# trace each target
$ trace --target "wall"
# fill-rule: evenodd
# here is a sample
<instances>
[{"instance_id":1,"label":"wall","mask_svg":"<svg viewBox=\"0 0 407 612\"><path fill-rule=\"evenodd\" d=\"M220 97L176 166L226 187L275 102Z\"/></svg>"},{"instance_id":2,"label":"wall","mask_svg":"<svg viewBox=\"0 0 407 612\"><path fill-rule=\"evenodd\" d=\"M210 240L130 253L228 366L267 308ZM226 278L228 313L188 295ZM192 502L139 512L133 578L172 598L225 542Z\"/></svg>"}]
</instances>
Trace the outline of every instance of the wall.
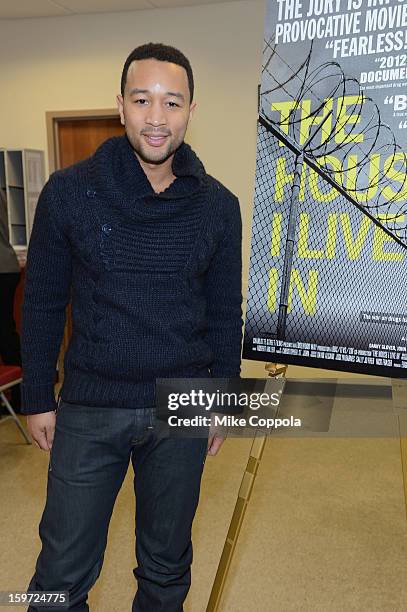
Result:
<instances>
[{"instance_id":1,"label":"wall","mask_svg":"<svg viewBox=\"0 0 407 612\"><path fill-rule=\"evenodd\" d=\"M63 17L0 21L0 146L47 149L45 111L115 108L115 96L118 92L123 61L134 47L149 41L167 43L179 47L189 58L195 72L197 111L187 138L204 163L209 173L214 174L240 197L244 227L244 276L246 285L255 164L257 100L257 87L260 77L261 58L265 4L263 0L246 0L215 5ZM332 372L292 367L290 373L301 376L335 376ZM260 362L244 363L244 374L261 377L264 373L264 364Z\"/></svg>"}]
</instances>

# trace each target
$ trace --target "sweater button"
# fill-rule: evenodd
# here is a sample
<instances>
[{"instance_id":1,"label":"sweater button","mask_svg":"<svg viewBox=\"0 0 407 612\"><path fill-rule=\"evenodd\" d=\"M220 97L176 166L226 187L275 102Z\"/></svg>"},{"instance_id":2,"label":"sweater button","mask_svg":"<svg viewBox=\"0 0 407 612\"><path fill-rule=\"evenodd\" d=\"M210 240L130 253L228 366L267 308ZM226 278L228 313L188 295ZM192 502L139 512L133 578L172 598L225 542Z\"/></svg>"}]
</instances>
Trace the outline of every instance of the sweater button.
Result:
<instances>
[{"instance_id":1,"label":"sweater button","mask_svg":"<svg viewBox=\"0 0 407 612\"><path fill-rule=\"evenodd\" d=\"M109 224L103 224L102 227L102 231L107 235L109 235L111 233L112 229L111 225Z\"/></svg>"}]
</instances>

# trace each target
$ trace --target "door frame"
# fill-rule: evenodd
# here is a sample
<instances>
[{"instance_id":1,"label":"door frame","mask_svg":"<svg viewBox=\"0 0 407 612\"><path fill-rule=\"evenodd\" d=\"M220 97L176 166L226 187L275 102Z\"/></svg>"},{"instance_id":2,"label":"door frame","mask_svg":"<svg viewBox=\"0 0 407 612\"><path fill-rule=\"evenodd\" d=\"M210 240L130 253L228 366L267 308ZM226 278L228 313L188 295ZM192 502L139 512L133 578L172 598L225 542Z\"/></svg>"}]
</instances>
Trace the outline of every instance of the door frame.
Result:
<instances>
[{"instance_id":1,"label":"door frame","mask_svg":"<svg viewBox=\"0 0 407 612\"><path fill-rule=\"evenodd\" d=\"M119 113L117 108L111 109L99 109L87 110L65 111L46 111L46 121L48 153L49 174L60 168L60 160L58 142L58 136L59 124L65 121L77 120L77 121L93 119L105 119L115 117L119 117Z\"/></svg>"}]
</instances>

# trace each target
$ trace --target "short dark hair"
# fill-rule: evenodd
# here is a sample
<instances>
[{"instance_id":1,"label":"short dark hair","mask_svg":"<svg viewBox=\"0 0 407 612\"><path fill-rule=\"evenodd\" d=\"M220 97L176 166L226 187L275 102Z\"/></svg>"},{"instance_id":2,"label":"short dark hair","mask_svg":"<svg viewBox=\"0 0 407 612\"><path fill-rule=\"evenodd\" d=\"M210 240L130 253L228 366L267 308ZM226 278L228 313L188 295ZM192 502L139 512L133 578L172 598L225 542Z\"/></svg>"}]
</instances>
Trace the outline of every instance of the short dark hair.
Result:
<instances>
[{"instance_id":1,"label":"short dark hair","mask_svg":"<svg viewBox=\"0 0 407 612\"><path fill-rule=\"evenodd\" d=\"M127 79L127 75L130 64L135 60L152 59L174 63L184 68L187 73L190 95L190 102L192 102L194 93L194 82L192 69L189 61L183 53L174 47L158 43L147 43L136 48L130 53L125 62L122 73L121 80L121 93L123 97Z\"/></svg>"}]
</instances>

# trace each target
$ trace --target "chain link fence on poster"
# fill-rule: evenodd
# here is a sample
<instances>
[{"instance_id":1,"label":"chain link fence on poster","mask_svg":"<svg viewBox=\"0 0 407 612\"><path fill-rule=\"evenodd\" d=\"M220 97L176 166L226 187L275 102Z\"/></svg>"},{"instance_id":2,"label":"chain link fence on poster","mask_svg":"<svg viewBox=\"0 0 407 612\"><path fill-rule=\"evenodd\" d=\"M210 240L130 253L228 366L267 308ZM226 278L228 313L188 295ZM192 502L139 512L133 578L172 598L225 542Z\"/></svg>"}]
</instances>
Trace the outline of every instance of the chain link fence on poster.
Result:
<instances>
[{"instance_id":1,"label":"chain link fence on poster","mask_svg":"<svg viewBox=\"0 0 407 612\"><path fill-rule=\"evenodd\" d=\"M407 86L406 57L401 51L407 48L407 3L318 0L303 2L279 0L268 4L259 105L256 176L248 297L243 357L256 360L275 361L399 376L407 375L407 180L406 135L402 108L405 95L399 85Z\"/></svg>"}]
</instances>

